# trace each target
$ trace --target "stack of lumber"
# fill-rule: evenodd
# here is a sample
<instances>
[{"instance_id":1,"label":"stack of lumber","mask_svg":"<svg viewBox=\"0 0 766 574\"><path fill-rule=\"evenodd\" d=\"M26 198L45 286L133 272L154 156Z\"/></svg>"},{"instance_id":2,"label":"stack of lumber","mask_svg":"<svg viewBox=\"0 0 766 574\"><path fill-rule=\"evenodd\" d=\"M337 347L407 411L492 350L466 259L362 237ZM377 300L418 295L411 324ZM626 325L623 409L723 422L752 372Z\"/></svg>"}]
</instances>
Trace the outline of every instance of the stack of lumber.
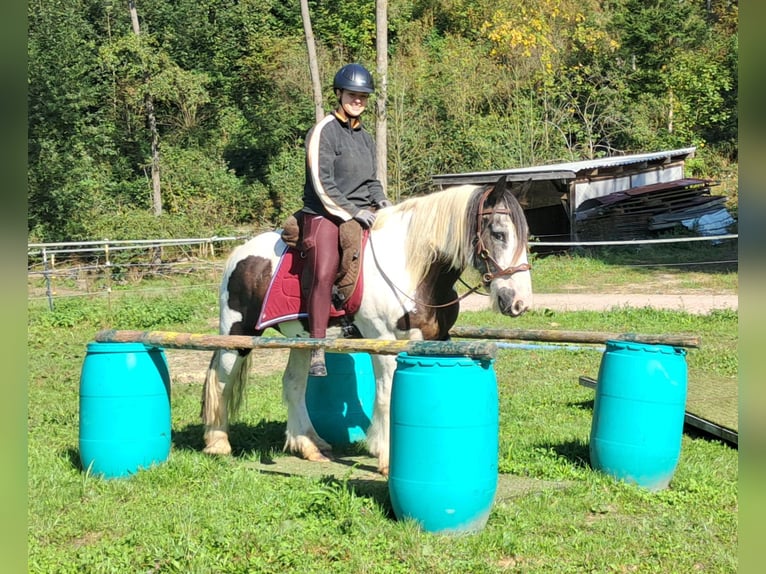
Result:
<instances>
[{"instance_id":1,"label":"stack of lumber","mask_svg":"<svg viewBox=\"0 0 766 574\"><path fill-rule=\"evenodd\" d=\"M580 240L621 240L650 238L656 235L656 231L665 231L681 225L688 227L687 223L708 215L726 210L724 196L711 195L710 188L719 183L708 180L688 178L673 181L640 186L587 200L581 204L576 214L577 235Z\"/></svg>"}]
</instances>

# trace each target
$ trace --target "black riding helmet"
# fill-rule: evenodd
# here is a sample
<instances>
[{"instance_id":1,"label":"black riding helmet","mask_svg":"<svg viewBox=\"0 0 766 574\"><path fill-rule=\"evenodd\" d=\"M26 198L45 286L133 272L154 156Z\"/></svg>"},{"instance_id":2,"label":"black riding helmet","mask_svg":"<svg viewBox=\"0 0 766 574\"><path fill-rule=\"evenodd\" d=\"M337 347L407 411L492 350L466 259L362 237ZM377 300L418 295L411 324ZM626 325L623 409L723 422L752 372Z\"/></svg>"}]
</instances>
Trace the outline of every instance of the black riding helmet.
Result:
<instances>
[{"instance_id":1,"label":"black riding helmet","mask_svg":"<svg viewBox=\"0 0 766 574\"><path fill-rule=\"evenodd\" d=\"M333 90L347 90L362 93L372 93L374 90L374 83L373 78L369 71L361 65L357 63L351 63L340 68L335 75L333 83Z\"/></svg>"}]
</instances>

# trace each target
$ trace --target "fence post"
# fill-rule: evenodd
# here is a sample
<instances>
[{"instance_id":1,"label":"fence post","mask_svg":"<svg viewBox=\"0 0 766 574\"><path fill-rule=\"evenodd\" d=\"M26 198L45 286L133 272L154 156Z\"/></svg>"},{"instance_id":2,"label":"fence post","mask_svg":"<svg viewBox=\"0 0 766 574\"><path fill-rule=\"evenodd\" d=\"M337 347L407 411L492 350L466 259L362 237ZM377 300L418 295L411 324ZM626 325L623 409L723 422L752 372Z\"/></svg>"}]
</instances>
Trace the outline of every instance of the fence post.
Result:
<instances>
[{"instance_id":1,"label":"fence post","mask_svg":"<svg viewBox=\"0 0 766 574\"><path fill-rule=\"evenodd\" d=\"M111 263L109 257L109 246L108 239L104 239L105 243L104 247L105 253L105 267L106 287L108 306L108 310L111 316Z\"/></svg>"},{"instance_id":2,"label":"fence post","mask_svg":"<svg viewBox=\"0 0 766 574\"><path fill-rule=\"evenodd\" d=\"M48 268L48 260L46 248L43 248L42 252L43 254L43 272L46 282L46 294L48 298L49 306L49 310L52 311L54 310L52 295L53 296L51 281L51 275Z\"/></svg>"}]
</instances>

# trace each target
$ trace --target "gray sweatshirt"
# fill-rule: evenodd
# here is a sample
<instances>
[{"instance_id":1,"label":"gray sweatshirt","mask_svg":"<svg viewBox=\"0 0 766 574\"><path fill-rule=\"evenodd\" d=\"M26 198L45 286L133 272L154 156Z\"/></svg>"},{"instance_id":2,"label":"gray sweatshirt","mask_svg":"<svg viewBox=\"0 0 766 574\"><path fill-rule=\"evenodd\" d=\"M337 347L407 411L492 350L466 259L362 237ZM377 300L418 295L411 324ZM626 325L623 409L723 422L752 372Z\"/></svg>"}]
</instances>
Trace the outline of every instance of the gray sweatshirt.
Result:
<instances>
[{"instance_id":1,"label":"gray sweatshirt","mask_svg":"<svg viewBox=\"0 0 766 574\"><path fill-rule=\"evenodd\" d=\"M375 148L372 139L357 118L345 121L332 112L308 131L305 142L306 152L306 175L303 198L305 212L322 215L334 220L347 221L353 218L359 210L375 205L386 197L376 172Z\"/></svg>"}]
</instances>

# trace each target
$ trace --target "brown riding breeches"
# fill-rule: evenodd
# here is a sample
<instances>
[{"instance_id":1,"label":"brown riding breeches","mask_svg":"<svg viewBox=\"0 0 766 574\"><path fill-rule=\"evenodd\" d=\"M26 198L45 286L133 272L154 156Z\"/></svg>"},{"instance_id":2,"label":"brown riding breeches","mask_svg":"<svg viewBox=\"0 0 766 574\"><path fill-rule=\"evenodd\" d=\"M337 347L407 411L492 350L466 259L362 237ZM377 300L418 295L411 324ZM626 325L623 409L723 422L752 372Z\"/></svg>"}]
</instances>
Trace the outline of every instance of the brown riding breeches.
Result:
<instances>
[{"instance_id":1,"label":"brown riding breeches","mask_svg":"<svg viewBox=\"0 0 766 574\"><path fill-rule=\"evenodd\" d=\"M304 270L304 279L309 287L309 294L307 304L307 310L309 317L309 335L314 338L325 338L329 319L332 293L332 289L338 270L340 259L338 226L332 221L319 215L303 213L303 252L306 259Z\"/></svg>"}]
</instances>

